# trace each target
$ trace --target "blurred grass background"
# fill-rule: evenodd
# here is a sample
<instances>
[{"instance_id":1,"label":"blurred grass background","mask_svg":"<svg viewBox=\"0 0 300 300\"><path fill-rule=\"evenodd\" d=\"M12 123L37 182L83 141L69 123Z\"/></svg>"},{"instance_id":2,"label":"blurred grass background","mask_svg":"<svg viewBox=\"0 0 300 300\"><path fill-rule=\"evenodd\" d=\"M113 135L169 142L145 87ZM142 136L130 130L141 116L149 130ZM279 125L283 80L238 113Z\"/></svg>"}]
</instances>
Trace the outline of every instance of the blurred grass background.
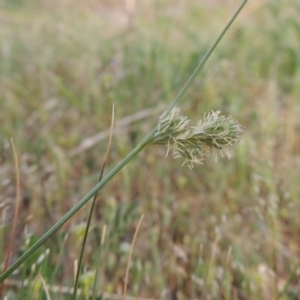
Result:
<instances>
[{"instance_id":1,"label":"blurred grass background","mask_svg":"<svg viewBox=\"0 0 300 300\"><path fill-rule=\"evenodd\" d=\"M164 147L148 147L115 178L99 197L85 255L81 284L82 289L89 289L99 250L101 248L98 293L120 294L123 288L125 271L132 237L141 214L145 215L134 251L127 295L155 299L276 299L300 260L300 104L300 5L297 0L253 1L248 3L187 94L181 106L183 112L196 121L211 110L221 110L224 114L231 115L243 125L245 133L231 160L221 159L216 164L212 159L192 170L181 166L181 161L166 156ZM99 133L109 129L113 102L116 122L130 116L127 125L117 123L107 171L117 164L157 122L166 105L173 99L238 6L241 1L163 1L131 2L95 0L75 1L1 0L0 5L0 143L0 169L1 257L3 262L16 194L14 161L9 138L13 138L19 155L20 163L22 203L12 261L63 215L96 183L108 140L99 138ZM73 286L73 261L78 259L88 205L43 246L12 278L18 282L35 282L36 274L41 274L48 285L64 287ZM7 284L6 299L47 299L42 285L19 286ZM300 299L300 282L298 272L279 299ZM49 290L53 299L71 299L66 292ZM101 232L105 223L108 227L104 246L100 247ZM143 117L135 119L137 112Z\"/></svg>"}]
</instances>

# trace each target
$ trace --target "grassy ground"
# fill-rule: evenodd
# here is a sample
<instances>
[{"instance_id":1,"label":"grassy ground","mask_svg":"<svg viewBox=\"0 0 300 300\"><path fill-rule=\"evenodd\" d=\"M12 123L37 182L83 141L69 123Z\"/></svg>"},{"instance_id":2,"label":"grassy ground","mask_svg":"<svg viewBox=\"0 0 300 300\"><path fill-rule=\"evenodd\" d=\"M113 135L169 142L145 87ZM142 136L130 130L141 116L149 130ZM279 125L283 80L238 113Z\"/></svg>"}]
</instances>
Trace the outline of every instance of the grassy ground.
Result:
<instances>
[{"instance_id":1,"label":"grassy ground","mask_svg":"<svg viewBox=\"0 0 300 300\"><path fill-rule=\"evenodd\" d=\"M293 279L293 272L300 259L300 133L300 24L300 6L297 0L260 1L252 0L245 8L185 97L181 110L195 121L211 110L218 110L239 120L246 131L231 160L221 159L216 164L212 159L192 170L181 166L181 161L165 156L166 149L162 147L148 147L105 188L98 200L85 254L80 286L87 293L80 299L88 299L87 292L91 286L97 259L100 254L98 293L118 294L122 292L129 250L134 232L141 215L145 215L134 250L127 295L155 299L300 299L299 267ZM116 122L131 115L128 125L116 125L107 171L119 162L156 123L160 114L181 88L213 41L238 6L240 1L150 1L138 3L134 12L130 12L122 1L39 1L5 0L0 2L0 94L1 142L0 163L1 261L4 261L16 194L16 175L10 140L12 136L19 155L22 203L11 261L15 259L48 228L71 208L96 183L108 140L96 136L110 127L112 106L114 102ZM48 286L50 299L70 299L67 287L73 287L73 262L78 258L89 204L47 242L7 283L5 292L8 299L47 299L40 275ZM107 229L104 246L100 247L101 233L106 223ZM144 115L137 121L132 115L142 111Z\"/></svg>"}]
</instances>

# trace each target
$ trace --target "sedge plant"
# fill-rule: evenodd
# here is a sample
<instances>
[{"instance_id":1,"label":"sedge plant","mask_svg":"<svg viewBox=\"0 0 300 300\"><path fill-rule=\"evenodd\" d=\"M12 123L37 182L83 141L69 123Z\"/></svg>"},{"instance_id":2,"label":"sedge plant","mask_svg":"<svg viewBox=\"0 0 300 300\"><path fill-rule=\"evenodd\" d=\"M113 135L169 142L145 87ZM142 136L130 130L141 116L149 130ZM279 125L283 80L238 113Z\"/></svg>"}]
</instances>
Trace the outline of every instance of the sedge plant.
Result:
<instances>
[{"instance_id":1,"label":"sedge plant","mask_svg":"<svg viewBox=\"0 0 300 300\"><path fill-rule=\"evenodd\" d=\"M167 154L171 151L175 157L182 157L187 165L192 168L195 164L202 163L205 158L211 155L217 157L218 153L222 155L229 155L228 149L234 146L239 142L242 133L242 129L241 125L230 117L221 116L219 111L206 114L203 121L199 121L195 126L191 126L191 121L180 113L180 109L176 107L200 71L240 12L248 0L244 0L211 47L200 62L188 80L179 93L173 100L159 119L158 124L140 141L136 147L99 182L74 206L18 259L6 270L0 276L0 284L19 267L53 234L73 216L126 165L135 157L147 146L158 144L159 145L166 144L168 149Z\"/></svg>"}]
</instances>

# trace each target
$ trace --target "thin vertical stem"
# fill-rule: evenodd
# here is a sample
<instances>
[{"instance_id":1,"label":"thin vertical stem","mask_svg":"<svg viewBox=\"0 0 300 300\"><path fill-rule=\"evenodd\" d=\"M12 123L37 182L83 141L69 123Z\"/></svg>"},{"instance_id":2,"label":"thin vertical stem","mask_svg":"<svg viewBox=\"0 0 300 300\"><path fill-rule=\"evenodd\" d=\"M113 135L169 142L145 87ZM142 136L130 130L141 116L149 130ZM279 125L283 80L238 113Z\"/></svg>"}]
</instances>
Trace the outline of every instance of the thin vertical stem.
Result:
<instances>
[{"instance_id":1,"label":"thin vertical stem","mask_svg":"<svg viewBox=\"0 0 300 300\"><path fill-rule=\"evenodd\" d=\"M79 278L84 252L85 247L89 230L92 217L94 210L95 205L97 196L97 192L96 192L93 197L92 203L87 221L86 227L82 244L78 263L78 268L76 274L74 286L73 297L74 300L76 300L77 296L77 293ZM108 158L108 156L111 146L113 132L114 122L114 104L112 110L112 115L110 133L109 140L104 158L103 163L99 177L98 182L100 182L103 176L104 171Z\"/></svg>"}]
</instances>

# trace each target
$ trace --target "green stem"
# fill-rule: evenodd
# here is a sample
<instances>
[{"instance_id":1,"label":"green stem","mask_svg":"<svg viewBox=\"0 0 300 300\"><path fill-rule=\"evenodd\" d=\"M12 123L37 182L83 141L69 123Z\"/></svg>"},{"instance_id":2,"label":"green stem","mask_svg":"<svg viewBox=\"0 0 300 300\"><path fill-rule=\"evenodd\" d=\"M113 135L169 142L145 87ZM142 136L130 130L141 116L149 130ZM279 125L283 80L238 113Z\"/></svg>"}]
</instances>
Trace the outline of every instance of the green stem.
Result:
<instances>
[{"instance_id":1,"label":"green stem","mask_svg":"<svg viewBox=\"0 0 300 300\"><path fill-rule=\"evenodd\" d=\"M155 133L156 127L136 146L136 148L129 153L115 168L111 171L91 190L73 207L54 225L34 244L16 261L0 276L0 284L9 276L30 257L48 238L64 224L78 211L87 203L90 198L94 196L97 192L99 190L117 173L133 158L151 141L152 137Z\"/></svg>"},{"instance_id":2,"label":"green stem","mask_svg":"<svg viewBox=\"0 0 300 300\"><path fill-rule=\"evenodd\" d=\"M136 148L132 151L111 171L91 190L64 216L54 225L34 244L16 261L0 276L0 284L9 276L29 258L47 239L73 216L77 212L102 188L108 183L111 178L116 174L132 159L146 146L151 143L152 140L157 129L157 125L151 132L146 135L142 141L138 144ZM220 41L244 6L248 0L244 0L241 5L228 23L223 30L207 53L201 61L189 79L180 92L170 104L165 112L164 117L167 117L170 112L174 107L181 99L200 71Z\"/></svg>"},{"instance_id":3,"label":"green stem","mask_svg":"<svg viewBox=\"0 0 300 300\"><path fill-rule=\"evenodd\" d=\"M95 205L98 191L94 194L93 198L92 203L87 221L84 236L81 247L80 254L78 262L78 268L76 274L74 286L73 295L73 300L76 300L77 296L77 292L79 279L80 272L83 259L84 252L88 235L92 217L93 215ZM104 161L100 174L99 178L98 183L100 182L103 176L104 170L106 163L106 161Z\"/></svg>"},{"instance_id":4,"label":"green stem","mask_svg":"<svg viewBox=\"0 0 300 300\"><path fill-rule=\"evenodd\" d=\"M202 69L206 62L213 52L223 37L238 15L245 5L247 1L248 0L244 0L240 7L238 9L232 17L219 36L211 47L205 55L191 76L182 89L179 93L170 104L167 109L165 113L165 117L167 117L168 116L170 112L181 99L184 95L198 74L201 69Z\"/></svg>"}]
</instances>

